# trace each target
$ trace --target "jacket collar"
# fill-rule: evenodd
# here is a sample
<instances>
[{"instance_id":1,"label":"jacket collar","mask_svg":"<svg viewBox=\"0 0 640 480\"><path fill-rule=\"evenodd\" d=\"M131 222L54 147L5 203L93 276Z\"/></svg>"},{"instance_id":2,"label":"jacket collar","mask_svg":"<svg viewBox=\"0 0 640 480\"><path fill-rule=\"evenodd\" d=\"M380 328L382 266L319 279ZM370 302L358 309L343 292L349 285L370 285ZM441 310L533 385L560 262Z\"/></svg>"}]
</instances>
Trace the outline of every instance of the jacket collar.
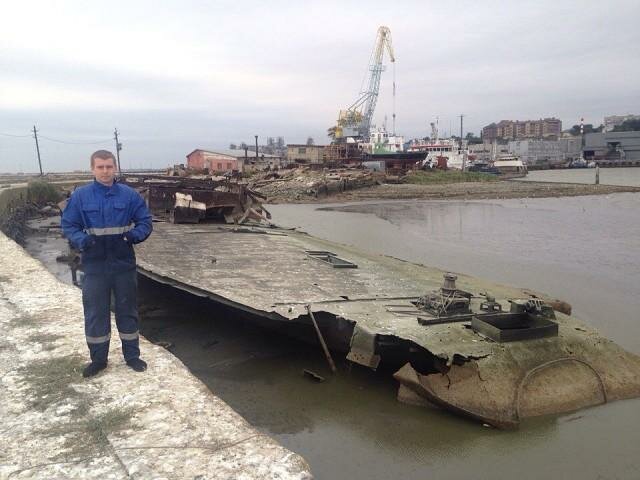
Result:
<instances>
[{"instance_id":1,"label":"jacket collar","mask_svg":"<svg viewBox=\"0 0 640 480\"><path fill-rule=\"evenodd\" d=\"M93 187L99 192L105 195L114 195L118 187L117 186L117 179L113 179L115 180L111 186L107 186L99 182L94 178L93 183Z\"/></svg>"}]
</instances>

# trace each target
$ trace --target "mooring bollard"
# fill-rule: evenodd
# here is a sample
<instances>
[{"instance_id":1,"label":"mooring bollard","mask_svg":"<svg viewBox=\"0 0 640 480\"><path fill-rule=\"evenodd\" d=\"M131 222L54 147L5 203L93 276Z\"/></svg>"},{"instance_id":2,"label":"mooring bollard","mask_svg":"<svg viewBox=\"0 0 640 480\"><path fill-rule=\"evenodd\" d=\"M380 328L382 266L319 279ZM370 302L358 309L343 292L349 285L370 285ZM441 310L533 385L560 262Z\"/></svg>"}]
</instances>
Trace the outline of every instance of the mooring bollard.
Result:
<instances>
[{"instance_id":1,"label":"mooring bollard","mask_svg":"<svg viewBox=\"0 0 640 480\"><path fill-rule=\"evenodd\" d=\"M595 184L598 185L599 185L599 165L596 165L595 170Z\"/></svg>"}]
</instances>

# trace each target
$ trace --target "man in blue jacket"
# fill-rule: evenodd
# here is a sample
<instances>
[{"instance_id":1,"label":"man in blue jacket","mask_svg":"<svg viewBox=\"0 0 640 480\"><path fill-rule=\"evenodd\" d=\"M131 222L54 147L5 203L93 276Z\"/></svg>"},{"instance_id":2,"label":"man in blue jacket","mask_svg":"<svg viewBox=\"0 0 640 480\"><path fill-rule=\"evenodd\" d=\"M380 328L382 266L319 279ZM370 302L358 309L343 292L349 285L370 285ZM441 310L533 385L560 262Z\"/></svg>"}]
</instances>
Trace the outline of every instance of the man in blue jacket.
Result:
<instances>
[{"instance_id":1,"label":"man in blue jacket","mask_svg":"<svg viewBox=\"0 0 640 480\"><path fill-rule=\"evenodd\" d=\"M73 192L63 213L61 223L65 237L81 252L84 275L82 287L86 340L89 348L91 361L83 370L83 377L91 377L106 368L111 334L110 309L112 291L115 298L115 317L126 365L141 373L148 365L140 358L136 293L137 289L136 262L133 245L146 240L152 231L152 218L144 200L134 189L115 181L115 159L111 151L99 150L91 155L91 169L96 179L90 184L80 187Z\"/></svg>"}]
</instances>

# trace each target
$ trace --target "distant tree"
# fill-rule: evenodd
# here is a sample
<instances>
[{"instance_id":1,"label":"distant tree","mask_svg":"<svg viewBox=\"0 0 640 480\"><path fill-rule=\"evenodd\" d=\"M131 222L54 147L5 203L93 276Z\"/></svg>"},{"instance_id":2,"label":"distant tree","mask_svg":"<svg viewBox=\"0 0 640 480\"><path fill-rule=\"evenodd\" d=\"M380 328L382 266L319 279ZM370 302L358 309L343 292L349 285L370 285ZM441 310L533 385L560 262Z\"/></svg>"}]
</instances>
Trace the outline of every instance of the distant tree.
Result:
<instances>
[{"instance_id":1,"label":"distant tree","mask_svg":"<svg viewBox=\"0 0 640 480\"><path fill-rule=\"evenodd\" d=\"M238 148L236 144L235 143L231 143L229 146L229 149L232 150L236 150Z\"/></svg>"},{"instance_id":2,"label":"distant tree","mask_svg":"<svg viewBox=\"0 0 640 480\"><path fill-rule=\"evenodd\" d=\"M468 132L465 138L469 144L477 144L482 143L482 139L480 137L476 137L472 132Z\"/></svg>"},{"instance_id":3,"label":"distant tree","mask_svg":"<svg viewBox=\"0 0 640 480\"><path fill-rule=\"evenodd\" d=\"M308 137L306 141L306 145L310 146L313 145L314 145L314 139L312 137Z\"/></svg>"},{"instance_id":4,"label":"distant tree","mask_svg":"<svg viewBox=\"0 0 640 480\"><path fill-rule=\"evenodd\" d=\"M630 120L626 120L620 125L614 127L613 131L617 132L632 131L640 131L640 119L634 119Z\"/></svg>"},{"instance_id":5,"label":"distant tree","mask_svg":"<svg viewBox=\"0 0 640 480\"><path fill-rule=\"evenodd\" d=\"M585 124L584 127L584 132L585 134L590 133L594 133L601 132L604 128L602 124L598 127L594 129L593 124ZM574 125L569 131L570 134L574 136L579 136L580 134L580 125Z\"/></svg>"},{"instance_id":6,"label":"distant tree","mask_svg":"<svg viewBox=\"0 0 640 480\"><path fill-rule=\"evenodd\" d=\"M327 135L333 140L336 138L337 126L331 126L327 131Z\"/></svg>"}]
</instances>

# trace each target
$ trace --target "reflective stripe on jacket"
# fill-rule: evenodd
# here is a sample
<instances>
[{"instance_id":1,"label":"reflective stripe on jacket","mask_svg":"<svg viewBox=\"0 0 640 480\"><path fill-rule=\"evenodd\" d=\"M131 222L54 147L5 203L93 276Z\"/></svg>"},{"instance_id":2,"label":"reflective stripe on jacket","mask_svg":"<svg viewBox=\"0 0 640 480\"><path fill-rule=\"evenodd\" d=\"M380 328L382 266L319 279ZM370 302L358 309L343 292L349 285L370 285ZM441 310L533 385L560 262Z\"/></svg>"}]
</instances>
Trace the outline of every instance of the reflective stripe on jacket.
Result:
<instances>
[{"instance_id":1,"label":"reflective stripe on jacket","mask_svg":"<svg viewBox=\"0 0 640 480\"><path fill-rule=\"evenodd\" d=\"M121 271L135 268L135 256L132 244L143 242L152 232L152 218L144 200L134 189L116 182L108 187L94 180L91 184L80 187L73 192L62 215L61 227L66 238L70 240L73 246L81 251L83 268L86 273L104 273Z\"/></svg>"}]
</instances>

